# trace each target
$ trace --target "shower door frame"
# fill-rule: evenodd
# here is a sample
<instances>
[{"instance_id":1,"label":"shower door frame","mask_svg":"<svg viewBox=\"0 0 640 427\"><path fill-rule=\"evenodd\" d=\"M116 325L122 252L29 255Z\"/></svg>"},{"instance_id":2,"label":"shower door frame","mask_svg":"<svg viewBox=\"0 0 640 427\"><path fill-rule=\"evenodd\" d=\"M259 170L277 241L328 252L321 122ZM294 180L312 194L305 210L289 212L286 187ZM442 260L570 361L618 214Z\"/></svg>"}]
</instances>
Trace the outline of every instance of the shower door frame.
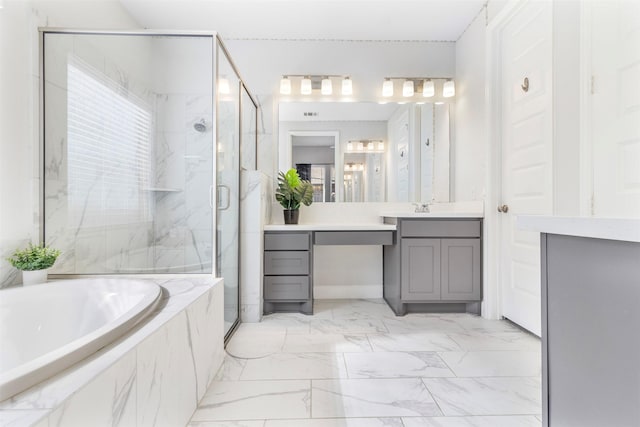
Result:
<instances>
[{"instance_id":1,"label":"shower door frame","mask_svg":"<svg viewBox=\"0 0 640 427\"><path fill-rule=\"evenodd\" d=\"M255 150L255 162L254 169L257 169L257 128L259 107L257 102L247 87L243 78L224 43L216 32L216 43L214 47L214 78L217 80L213 83L217 84L219 62L218 57L218 48L224 54L226 59L238 78L238 112L239 116L238 135L238 171L239 177L238 208L238 217L237 221L238 227L238 273L237 317L225 335L225 346L237 328L240 323L241 295L242 272L241 257L242 250L241 243L241 224L240 219L242 215L242 209L240 193L241 186L242 154L241 146L242 142L242 127L243 123L242 119L243 105L242 101L243 89L245 90L256 110L256 129L254 142ZM217 249L217 205L214 223L214 243ZM217 178L214 180L216 192L215 200L220 200L219 188ZM219 140L216 111L214 107L214 116L216 123L216 139L215 143L217 148L217 140ZM214 84L214 106L218 106L218 92ZM215 263L215 274L218 275L219 271L219 266ZM217 149L216 150L216 165L217 166ZM213 257L217 257L217 250ZM217 175L217 167L214 174Z\"/></svg>"},{"instance_id":2,"label":"shower door frame","mask_svg":"<svg viewBox=\"0 0 640 427\"><path fill-rule=\"evenodd\" d=\"M240 95L244 87L256 110L256 130L255 139L256 161L257 166L257 126L259 110L258 104L249 90L218 33L214 31L188 31L128 30L102 30L78 29L59 27L39 27L39 103L38 112L39 116L38 161L37 165L40 175L37 202L39 220L37 234L41 243L45 243L45 128L46 124L45 105L45 51L46 47L45 38L46 34L93 35L119 36L199 37L212 39L212 110L212 133L216 138L212 141L213 147L212 190L217 188L217 143L218 137L217 114L218 96L217 91L218 69L218 48L221 48L236 74L239 80ZM138 278L149 277L164 277L168 273L101 273L99 274L50 274L49 277L53 279L98 277L96 276L134 276ZM218 270L217 259L217 206L211 206L212 212L212 247L216 249L212 253L212 273L181 273L186 276L211 275L216 276ZM241 274L240 255L240 241L238 241L238 293L237 297L238 315L224 339L225 345L237 327L240 321L240 306L241 302L240 279ZM239 137L242 130L242 105L240 96L239 109ZM238 194L238 235L240 235L240 194Z\"/></svg>"}]
</instances>

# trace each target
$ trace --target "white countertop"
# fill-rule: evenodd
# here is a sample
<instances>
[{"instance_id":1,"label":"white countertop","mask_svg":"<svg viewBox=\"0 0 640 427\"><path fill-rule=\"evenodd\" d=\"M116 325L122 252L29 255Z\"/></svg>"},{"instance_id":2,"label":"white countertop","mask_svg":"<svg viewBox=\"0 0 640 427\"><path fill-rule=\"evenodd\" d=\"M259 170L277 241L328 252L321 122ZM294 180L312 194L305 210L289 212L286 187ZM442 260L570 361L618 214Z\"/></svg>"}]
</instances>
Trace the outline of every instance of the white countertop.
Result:
<instances>
[{"instance_id":1,"label":"white countertop","mask_svg":"<svg viewBox=\"0 0 640 427\"><path fill-rule=\"evenodd\" d=\"M396 230L396 226L392 224L374 223L363 224L361 223L342 224L318 223L312 224L298 224L294 225L276 224L271 224L263 226L265 231L377 231Z\"/></svg>"},{"instance_id":2,"label":"white countertop","mask_svg":"<svg viewBox=\"0 0 640 427\"><path fill-rule=\"evenodd\" d=\"M423 213L407 212L381 212L380 216L384 217L401 218L423 218L427 219L432 218L483 218L483 214L478 212L439 212L434 212Z\"/></svg>"},{"instance_id":3,"label":"white countertop","mask_svg":"<svg viewBox=\"0 0 640 427\"><path fill-rule=\"evenodd\" d=\"M640 219L605 218L587 217L568 217L546 216L517 216L516 223L519 229L544 233L565 235L594 238L635 242L640 242Z\"/></svg>"}]
</instances>

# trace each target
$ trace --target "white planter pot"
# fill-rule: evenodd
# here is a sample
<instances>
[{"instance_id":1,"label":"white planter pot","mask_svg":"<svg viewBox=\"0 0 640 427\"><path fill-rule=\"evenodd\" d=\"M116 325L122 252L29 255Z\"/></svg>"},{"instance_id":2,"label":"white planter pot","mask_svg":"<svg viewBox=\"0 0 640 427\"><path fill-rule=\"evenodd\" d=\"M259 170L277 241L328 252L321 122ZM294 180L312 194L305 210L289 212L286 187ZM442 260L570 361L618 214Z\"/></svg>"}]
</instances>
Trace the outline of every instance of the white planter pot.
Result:
<instances>
[{"instance_id":1,"label":"white planter pot","mask_svg":"<svg viewBox=\"0 0 640 427\"><path fill-rule=\"evenodd\" d=\"M26 271L22 271L23 281L23 285L30 285L46 283L47 281L47 269L42 270Z\"/></svg>"}]
</instances>

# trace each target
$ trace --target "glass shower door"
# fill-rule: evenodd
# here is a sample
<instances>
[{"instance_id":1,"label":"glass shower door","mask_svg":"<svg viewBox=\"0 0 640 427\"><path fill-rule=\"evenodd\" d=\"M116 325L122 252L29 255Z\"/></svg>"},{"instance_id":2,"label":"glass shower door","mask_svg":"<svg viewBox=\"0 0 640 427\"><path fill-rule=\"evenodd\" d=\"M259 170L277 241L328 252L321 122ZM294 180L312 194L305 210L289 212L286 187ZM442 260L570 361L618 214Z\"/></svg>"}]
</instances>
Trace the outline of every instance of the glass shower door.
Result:
<instances>
[{"instance_id":1,"label":"glass shower door","mask_svg":"<svg viewBox=\"0 0 640 427\"><path fill-rule=\"evenodd\" d=\"M224 326L226 335L233 329L239 317L239 236L240 200L239 196L240 178L240 81L224 50L218 44L217 99L217 238L217 276L224 278Z\"/></svg>"}]
</instances>

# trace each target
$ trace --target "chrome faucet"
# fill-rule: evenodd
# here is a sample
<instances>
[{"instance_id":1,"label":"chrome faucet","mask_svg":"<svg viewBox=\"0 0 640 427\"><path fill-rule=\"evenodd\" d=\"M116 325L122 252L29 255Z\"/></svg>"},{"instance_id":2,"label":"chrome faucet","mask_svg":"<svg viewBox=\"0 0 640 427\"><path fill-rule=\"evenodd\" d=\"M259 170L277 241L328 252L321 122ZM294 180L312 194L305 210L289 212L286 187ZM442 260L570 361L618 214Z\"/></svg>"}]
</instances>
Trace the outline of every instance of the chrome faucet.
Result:
<instances>
[{"instance_id":1,"label":"chrome faucet","mask_svg":"<svg viewBox=\"0 0 640 427\"><path fill-rule=\"evenodd\" d=\"M413 203L413 204L415 207L415 213L429 213L429 204L427 203Z\"/></svg>"}]
</instances>

